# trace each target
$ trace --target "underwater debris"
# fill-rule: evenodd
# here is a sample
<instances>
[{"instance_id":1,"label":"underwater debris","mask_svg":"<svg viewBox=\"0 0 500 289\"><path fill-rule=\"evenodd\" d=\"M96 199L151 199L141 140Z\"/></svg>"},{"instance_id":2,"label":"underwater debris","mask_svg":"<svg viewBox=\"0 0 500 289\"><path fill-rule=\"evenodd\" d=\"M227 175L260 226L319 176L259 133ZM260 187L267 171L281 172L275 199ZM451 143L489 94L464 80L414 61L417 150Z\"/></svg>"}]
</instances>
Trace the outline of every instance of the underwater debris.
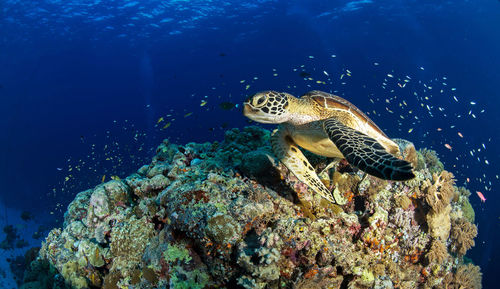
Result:
<instances>
[{"instance_id":1,"label":"underwater debris","mask_svg":"<svg viewBox=\"0 0 500 289\"><path fill-rule=\"evenodd\" d=\"M68 207L62 228L50 230L37 258L25 275L25 283L42 282L40 278L49 278L51 283L58 281L74 288L100 287L105 288L266 288L315 288L323 284L337 288L399 288L435 287L449 278L449 284L467 284L480 281L481 275L476 267L464 267L462 254L471 246L475 233L461 213L464 194L454 198L455 189L452 174L445 171L432 175L427 167L416 172L416 179L406 182L390 182L370 176L362 177L361 173L342 169L342 165L332 166L319 176L347 202L341 206L328 202L305 186L282 165L274 160L269 144L271 132L257 127L248 127L241 130L233 129L226 132L224 142L178 145L165 141L159 145L152 162L122 180L111 180L78 194ZM434 234L428 216L431 211L447 214L452 224L450 238L445 234ZM330 162L327 158L311 158L311 164L317 169L327 168ZM468 235L468 242L456 239L457 235ZM266 172L277 172L272 178L266 177ZM451 241L450 253L445 245ZM35 269L40 279L33 278Z\"/></svg>"}]
</instances>

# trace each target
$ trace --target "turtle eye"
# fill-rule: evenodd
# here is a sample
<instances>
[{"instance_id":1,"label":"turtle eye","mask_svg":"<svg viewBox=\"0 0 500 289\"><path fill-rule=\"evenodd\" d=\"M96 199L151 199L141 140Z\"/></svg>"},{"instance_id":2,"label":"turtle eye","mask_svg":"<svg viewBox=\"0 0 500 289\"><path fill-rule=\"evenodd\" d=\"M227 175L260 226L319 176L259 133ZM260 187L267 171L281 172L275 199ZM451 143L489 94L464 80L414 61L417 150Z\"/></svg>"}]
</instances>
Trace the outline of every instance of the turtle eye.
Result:
<instances>
[{"instance_id":1,"label":"turtle eye","mask_svg":"<svg viewBox=\"0 0 500 289\"><path fill-rule=\"evenodd\" d=\"M256 96L253 100L252 103L254 107L260 107L264 105L267 101L267 96L263 95L258 95L260 96Z\"/></svg>"}]
</instances>

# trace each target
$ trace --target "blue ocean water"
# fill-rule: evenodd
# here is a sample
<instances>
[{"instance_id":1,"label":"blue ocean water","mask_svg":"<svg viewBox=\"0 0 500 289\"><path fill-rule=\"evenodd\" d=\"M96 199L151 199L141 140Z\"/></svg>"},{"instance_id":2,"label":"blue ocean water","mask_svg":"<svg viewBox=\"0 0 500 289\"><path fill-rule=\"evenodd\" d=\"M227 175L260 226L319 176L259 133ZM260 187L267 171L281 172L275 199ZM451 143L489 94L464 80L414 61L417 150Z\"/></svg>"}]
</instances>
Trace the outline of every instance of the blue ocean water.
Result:
<instances>
[{"instance_id":1,"label":"blue ocean water","mask_svg":"<svg viewBox=\"0 0 500 289\"><path fill-rule=\"evenodd\" d=\"M183 1L179 0L163 1L36 1L4 0L0 5L0 153L1 220L2 227L12 224L31 247L43 240L30 236L42 225L46 228L59 227L67 205L77 193L114 176L124 177L149 162L157 145L165 138L177 143L221 140L226 129L248 125L247 119L241 115L241 103L250 94L263 90L286 91L297 96L314 89L332 92L346 98L368 114L389 136L410 139L418 148L427 147L437 151L446 168L456 175L457 183L470 189L479 232L475 247L467 254L483 271L483 288L495 288L498 278L496 260L500 258L498 210L500 199L496 193L499 188L499 130L500 36L500 2L491 0L465 1L304 1ZM0 258L13 258L29 247L15 250L1 250ZM2 260L3 283L7 284L10 271ZM35 217L27 221L19 218L24 210ZM483 204L475 192L481 192L488 199Z\"/></svg>"}]
</instances>

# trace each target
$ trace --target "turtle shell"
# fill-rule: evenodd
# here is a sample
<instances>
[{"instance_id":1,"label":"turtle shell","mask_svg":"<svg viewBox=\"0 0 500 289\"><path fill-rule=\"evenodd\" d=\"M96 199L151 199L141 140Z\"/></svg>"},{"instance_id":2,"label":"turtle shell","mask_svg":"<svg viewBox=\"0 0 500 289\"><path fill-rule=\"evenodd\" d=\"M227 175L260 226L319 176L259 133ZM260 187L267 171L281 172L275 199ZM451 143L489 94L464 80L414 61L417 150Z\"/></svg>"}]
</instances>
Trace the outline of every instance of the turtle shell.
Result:
<instances>
[{"instance_id":1,"label":"turtle shell","mask_svg":"<svg viewBox=\"0 0 500 289\"><path fill-rule=\"evenodd\" d=\"M308 92L301 97L308 97L315 101L319 106L327 110L330 109L342 109L351 112L362 121L367 123L375 129L381 134L385 137L387 137L383 131L367 116L359 109L354 105L345 99L335 95L320 91L316 90Z\"/></svg>"}]
</instances>

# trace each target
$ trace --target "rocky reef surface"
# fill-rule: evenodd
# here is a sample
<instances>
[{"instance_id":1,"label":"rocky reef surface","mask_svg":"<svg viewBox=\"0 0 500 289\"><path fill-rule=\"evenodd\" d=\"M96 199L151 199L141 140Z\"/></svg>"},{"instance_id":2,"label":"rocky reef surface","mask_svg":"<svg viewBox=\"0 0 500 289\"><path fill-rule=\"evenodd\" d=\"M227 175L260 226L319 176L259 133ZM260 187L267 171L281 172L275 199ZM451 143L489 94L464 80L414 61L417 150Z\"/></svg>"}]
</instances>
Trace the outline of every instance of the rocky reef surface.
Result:
<instances>
[{"instance_id":1,"label":"rocky reef surface","mask_svg":"<svg viewBox=\"0 0 500 289\"><path fill-rule=\"evenodd\" d=\"M463 259L467 251L473 244L478 231L474 223L474 212L469 202L470 191L455 186L453 174L444 170L434 151L424 150L416 151L411 143L400 140L404 157L414 165L417 178L404 182L384 181L355 171L342 161L331 168L324 170L331 160L306 153L327 186L344 199L343 205L332 204L311 192L272 157L269 145L270 132L257 127L227 130L224 142L178 145L164 141L158 148L152 162L124 179L110 181L79 193L68 207L62 228L55 228L48 235L36 259L25 274L23 288L360 288L481 288L480 268Z\"/></svg>"}]
</instances>

